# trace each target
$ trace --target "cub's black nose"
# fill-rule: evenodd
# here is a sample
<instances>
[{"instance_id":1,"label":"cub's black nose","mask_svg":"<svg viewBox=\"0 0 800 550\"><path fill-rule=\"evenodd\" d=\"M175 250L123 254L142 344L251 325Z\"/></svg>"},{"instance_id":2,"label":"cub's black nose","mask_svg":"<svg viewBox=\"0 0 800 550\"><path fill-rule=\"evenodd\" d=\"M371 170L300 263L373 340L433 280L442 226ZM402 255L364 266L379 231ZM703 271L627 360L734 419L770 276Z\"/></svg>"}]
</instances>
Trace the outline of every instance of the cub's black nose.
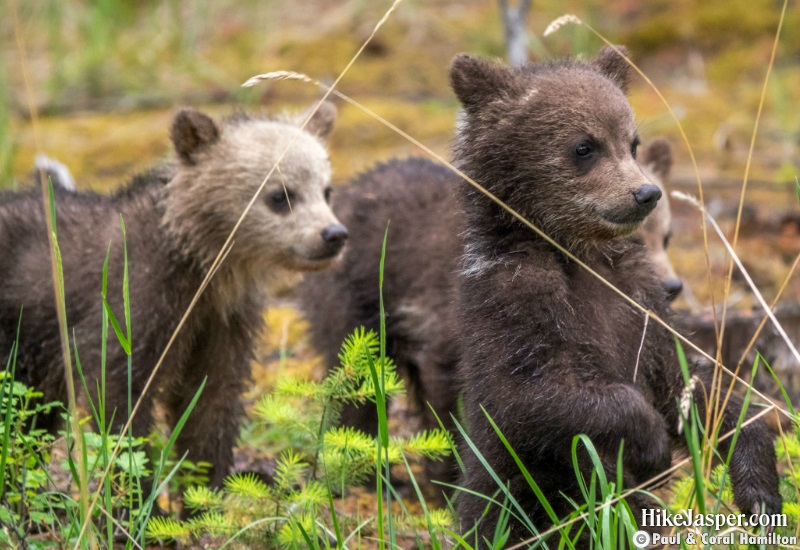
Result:
<instances>
[{"instance_id":1,"label":"cub's black nose","mask_svg":"<svg viewBox=\"0 0 800 550\"><path fill-rule=\"evenodd\" d=\"M653 184L645 184L632 193L637 204L649 211L653 209L662 195L662 193L659 187Z\"/></svg>"},{"instance_id":2,"label":"cub's black nose","mask_svg":"<svg viewBox=\"0 0 800 550\"><path fill-rule=\"evenodd\" d=\"M330 249L337 250L343 246L348 236L348 231L342 224L332 224L323 229L321 233L321 237L326 246Z\"/></svg>"},{"instance_id":3,"label":"cub's black nose","mask_svg":"<svg viewBox=\"0 0 800 550\"><path fill-rule=\"evenodd\" d=\"M683 288L683 284L681 279L677 278L670 278L663 281L663 287L667 293L667 297L670 302L675 300L681 292Z\"/></svg>"}]
</instances>

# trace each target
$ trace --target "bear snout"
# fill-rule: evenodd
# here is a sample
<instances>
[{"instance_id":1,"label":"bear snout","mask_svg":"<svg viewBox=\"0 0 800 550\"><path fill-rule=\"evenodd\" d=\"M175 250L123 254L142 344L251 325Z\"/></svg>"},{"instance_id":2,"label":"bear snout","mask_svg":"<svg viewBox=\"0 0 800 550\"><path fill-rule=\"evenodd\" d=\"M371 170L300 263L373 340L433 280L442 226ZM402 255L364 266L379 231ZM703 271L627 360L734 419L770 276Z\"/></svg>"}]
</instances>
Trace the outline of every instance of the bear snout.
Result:
<instances>
[{"instance_id":1,"label":"bear snout","mask_svg":"<svg viewBox=\"0 0 800 550\"><path fill-rule=\"evenodd\" d=\"M663 281L663 287L667 294L667 297L670 302L674 301L682 291L683 287L682 279L675 277L673 278L669 278Z\"/></svg>"},{"instance_id":2,"label":"bear snout","mask_svg":"<svg viewBox=\"0 0 800 550\"><path fill-rule=\"evenodd\" d=\"M344 245L348 237L348 232L346 227L340 224L331 224L323 229L320 235L327 251L328 251L333 255L339 252Z\"/></svg>"},{"instance_id":3,"label":"bear snout","mask_svg":"<svg viewBox=\"0 0 800 550\"><path fill-rule=\"evenodd\" d=\"M633 196L637 204L648 212L652 211L654 209L662 195L660 188L656 185L648 183L643 185L633 192Z\"/></svg>"}]
</instances>

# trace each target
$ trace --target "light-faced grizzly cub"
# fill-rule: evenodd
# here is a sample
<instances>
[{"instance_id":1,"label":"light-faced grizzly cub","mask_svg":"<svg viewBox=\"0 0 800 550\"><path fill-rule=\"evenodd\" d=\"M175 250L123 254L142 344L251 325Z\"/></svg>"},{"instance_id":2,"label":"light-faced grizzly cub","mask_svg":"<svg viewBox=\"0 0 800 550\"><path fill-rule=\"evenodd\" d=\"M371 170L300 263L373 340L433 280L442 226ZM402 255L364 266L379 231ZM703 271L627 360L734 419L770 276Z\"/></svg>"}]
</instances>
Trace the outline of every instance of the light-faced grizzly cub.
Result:
<instances>
[{"instance_id":1,"label":"light-faced grizzly cub","mask_svg":"<svg viewBox=\"0 0 800 550\"><path fill-rule=\"evenodd\" d=\"M133 425L134 433L146 436L153 420L153 400L161 401L171 427L181 416L204 378L208 379L204 392L178 439L179 454L212 463L211 484L219 485L229 469L243 407L240 396L249 378L253 341L261 327L264 298L301 272L328 268L341 254L348 233L329 208L330 164L324 141L332 129L336 108L324 103L303 131L295 120L258 118L240 114L220 124L198 111L186 108L176 114L170 130L177 160L136 176L131 183L110 196L55 188L58 240L63 259L66 311L71 347L76 346L93 401L101 374L101 289L103 260L110 245L108 299L118 318L122 320L123 240L119 216L126 225L132 334L132 398L136 400L213 261L252 196L290 141L295 140L236 234L233 246L179 333L155 379L157 391L149 391ZM5 366L21 320L16 362L16 376L44 392L45 399L66 402L66 385L50 271L50 255L40 190L0 195L0 361ZM127 421L127 357L112 334L107 353L105 409L117 429ZM47 428L55 429L55 418L47 418Z\"/></svg>"},{"instance_id":2,"label":"light-faced grizzly cub","mask_svg":"<svg viewBox=\"0 0 800 550\"><path fill-rule=\"evenodd\" d=\"M540 531L551 523L521 471L485 417L493 418L560 518L575 510L569 499L583 502L573 469L571 448L574 435L587 434L597 449L610 479L615 479L617 459L623 440L622 471L625 488L636 487L670 467L672 447L685 446L677 403L685 386L671 334L652 321L643 334L645 316L588 272L472 187L461 185L457 192L465 214L463 263L458 285L458 310L461 339L460 372L466 424L474 444ZM638 303L665 318L668 308L662 284L643 245L627 238L654 208L661 193L645 180L636 161L638 138L634 116L625 94L629 79L627 63L608 47L591 60L538 63L515 69L461 54L451 62L450 82L465 112L454 161L470 176ZM735 503L744 513L781 511L773 443L763 420L742 427L729 465ZM466 468L458 507L464 531L479 521L478 535L492 540L500 509L490 505L476 494L492 496L499 490L496 481L467 447L461 452ZM709 373L695 369L694 401L705 419L707 390L712 386ZM719 434L733 430L743 404L737 396L730 397ZM638 520L650 501L638 493L627 499ZM530 532L512 516L510 544L530 536ZM587 453L578 452L585 476L590 468ZM726 458L731 438L720 441L718 452Z\"/></svg>"}]
</instances>

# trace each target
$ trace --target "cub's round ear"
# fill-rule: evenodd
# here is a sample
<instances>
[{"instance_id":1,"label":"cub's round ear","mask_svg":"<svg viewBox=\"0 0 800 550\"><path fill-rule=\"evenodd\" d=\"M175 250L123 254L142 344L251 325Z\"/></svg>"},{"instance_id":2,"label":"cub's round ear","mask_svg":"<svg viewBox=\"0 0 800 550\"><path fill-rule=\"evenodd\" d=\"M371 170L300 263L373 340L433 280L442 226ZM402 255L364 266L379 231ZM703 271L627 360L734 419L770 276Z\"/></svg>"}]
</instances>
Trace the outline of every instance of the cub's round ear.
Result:
<instances>
[{"instance_id":1,"label":"cub's round ear","mask_svg":"<svg viewBox=\"0 0 800 550\"><path fill-rule=\"evenodd\" d=\"M450 68L450 79L451 85L457 97L468 112L478 109L492 101L506 95L511 95L521 90L522 86L518 78L509 67L493 62L473 57L467 54L461 53L452 60Z\"/></svg>"},{"instance_id":2,"label":"cub's round ear","mask_svg":"<svg viewBox=\"0 0 800 550\"><path fill-rule=\"evenodd\" d=\"M192 165L196 164L196 154L219 140L221 132L217 125L209 116L195 109L186 108L179 111L173 121L170 131L170 136L176 151L182 162Z\"/></svg>"},{"instance_id":3,"label":"cub's round ear","mask_svg":"<svg viewBox=\"0 0 800 550\"><path fill-rule=\"evenodd\" d=\"M623 92L627 93L630 82L630 66L626 60L616 51L611 46L605 46L590 63L603 74L605 75L618 85ZM626 57L630 58L629 52L624 46L616 45L615 47Z\"/></svg>"},{"instance_id":4,"label":"cub's round ear","mask_svg":"<svg viewBox=\"0 0 800 550\"><path fill-rule=\"evenodd\" d=\"M324 101L311 117L305 129L312 134L324 140L328 138L332 131L334 124L337 112L335 105L328 101ZM312 106L307 112L298 119L298 124L301 124L307 118L309 113L316 107Z\"/></svg>"},{"instance_id":5,"label":"cub's round ear","mask_svg":"<svg viewBox=\"0 0 800 550\"><path fill-rule=\"evenodd\" d=\"M664 181L669 175L673 162L672 149L670 143L664 139L656 139L649 144L645 149L641 157L641 164L647 167L657 176Z\"/></svg>"}]
</instances>

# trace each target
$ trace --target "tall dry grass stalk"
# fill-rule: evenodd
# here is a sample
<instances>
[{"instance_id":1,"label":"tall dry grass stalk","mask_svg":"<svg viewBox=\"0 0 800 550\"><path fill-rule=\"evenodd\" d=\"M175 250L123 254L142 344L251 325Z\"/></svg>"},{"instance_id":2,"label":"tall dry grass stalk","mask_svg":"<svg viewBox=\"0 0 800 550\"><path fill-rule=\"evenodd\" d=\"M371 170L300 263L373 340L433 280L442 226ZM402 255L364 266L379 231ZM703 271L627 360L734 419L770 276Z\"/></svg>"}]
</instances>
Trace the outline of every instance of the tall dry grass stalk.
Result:
<instances>
[{"instance_id":1,"label":"tall dry grass stalk","mask_svg":"<svg viewBox=\"0 0 800 550\"><path fill-rule=\"evenodd\" d=\"M717 350L717 361L721 358L722 341L724 336L727 308L735 262L747 280L765 311L772 321L793 352L800 367L800 356L773 315L771 309L766 306L761 295L756 289L734 251L738 241L738 237L753 154L770 77L777 53L780 34L783 26L788 0L784 0L776 31L774 36L772 48L763 83L751 138L743 179L732 243L728 244L718 227L714 224L731 256L725 282L721 325L718 333ZM738 374L740 365L734 370ZM722 384L720 379L719 390L720 392ZM727 404L727 394L725 401Z\"/></svg>"},{"instance_id":2,"label":"tall dry grass stalk","mask_svg":"<svg viewBox=\"0 0 800 550\"><path fill-rule=\"evenodd\" d=\"M42 205L48 236L51 265L51 278L53 285L62 355L66 379L69 421L75 443L82 440L79 414L77 404L64 299L63 278L57 240L55 222L47 205L51 203L49 179L42 169L39 174L42 198ZM23 79L36 152L42 152L38 113L28 71L28 64L24 37L22 31L17 0L13 0L8 4L13 21L14 34L19 58L19 66ZM84 454L80 450L80 445L76 445L72 452L78 465L79 481L79 505L82 516L89 518L88 477ZM98 546L93 536L88 543L93 547Z\"/></svg>"}]
</instances>

